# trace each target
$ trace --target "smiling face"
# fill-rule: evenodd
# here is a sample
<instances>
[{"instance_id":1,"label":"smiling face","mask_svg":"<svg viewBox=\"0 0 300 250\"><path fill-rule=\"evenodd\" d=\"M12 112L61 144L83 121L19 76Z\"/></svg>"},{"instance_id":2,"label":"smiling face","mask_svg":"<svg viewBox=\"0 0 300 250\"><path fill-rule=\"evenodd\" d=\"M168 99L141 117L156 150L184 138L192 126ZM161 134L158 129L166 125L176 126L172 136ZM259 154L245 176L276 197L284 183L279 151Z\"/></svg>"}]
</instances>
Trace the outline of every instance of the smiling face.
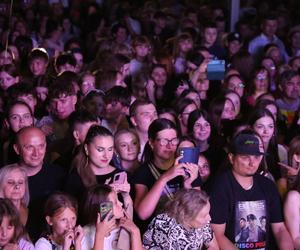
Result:
<instances>
[{"instance_id":1,"label":"smiling face","mask_svg":"<svg viewBox=\"0 0 300 250\"><path fill-rule=\"evenodd\" d=\"M165 85L167 81L167 73L165 69L161 67L158 67L154 68L151 74L151 76L153 79L155 83L158 87L162 87L165 86Z\"/></svg>"},{"instance_id":2,"label":"smiling face","mask_svg":"<svg viewBox=\"0 0 300 250\"><path fill-rule=\"evenodd\" d=\"M223 110L221 115L221 119L226 119L231 120L235 119L236 114L234 105L232 101L228 99L225 102Z\"/></svg>"},{"instance_id":3,"label":"smiling face","mask_svg":"<svg viewBox=\"0 0 300 250\"><path fill-rule=\"evenodd\" d=\"M15 104L10 110L8 118L4 121L6 121L6 125L14 132L16 133L21 129L24 127L32 126L33 124L33 118L31 114L31 112L27 106L23 104Z\"/></svg>"},{"instance_id":4,"label":"smiling face","mask_svg":"<svg viewBox=\"0 0 300 250\"><path fill-rule=\"evenodd\" d=\"M86 153L88 156L88 161L91 167L102 168L108 167L111 160L113 156L114 150L114 142L112 137L110 136L96 136L92 141L90 144L85 144L85 149Z\"/></svg>"},{"instance_id":5,"label":"smiling face","mask_svg":"<svg viewBox=\"0 0 300 250\"><path fill-rule=\"evenodd\" d=\"M268 75L267 70L260 70L256 75L254 79L254 83L255 91L260 92L266 92L268 91L269 83Z\"/></svg>"},{"instance_id":6,"label":"smiling face","mask_svg":"<svg viewBox=\"0 0 300 250\"><path fill-rule=\"evenodd\" d=\"M209 122L202 116L195 122L193 129L193 137L197 140L201 142L203 142L207 141L211 133L211 127Z\"/></svg>"}]
</instances>

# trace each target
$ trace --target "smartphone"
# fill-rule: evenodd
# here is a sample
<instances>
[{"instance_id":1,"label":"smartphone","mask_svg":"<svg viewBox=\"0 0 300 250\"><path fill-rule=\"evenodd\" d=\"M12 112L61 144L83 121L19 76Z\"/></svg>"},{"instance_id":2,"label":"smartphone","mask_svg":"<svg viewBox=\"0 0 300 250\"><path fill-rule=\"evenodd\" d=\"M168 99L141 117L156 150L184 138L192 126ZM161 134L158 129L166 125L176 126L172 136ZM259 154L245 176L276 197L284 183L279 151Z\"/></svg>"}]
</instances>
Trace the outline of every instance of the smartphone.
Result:
<instances>
[{"instance_id":1,"label":"smartphone","mask_svg":"<svg viewBox=\"0 0 300 250\"><path fill-rule=\"evenodd\" d=\"M126 172L122 172L115 174L113 178L113 183L120 184L124 184L127 177Z\"/></svg>"},{"instance_id":2,"label":"smartphone","mask_svg":"<svg viewBox=\"0 0 300 250\"><path fill-rule=\"evenodd\" d=\"M111 201L107 201L109 202L104 202L100 203L100 218L102 222L106 217L113 209L113 205ZM114 216L111 213L109 220Z\"/></svg>"},{"instance_id":3,"label":"smartphone","mask_svg":"<svg viewBox=\"0 0 300 250\"><path fill-rule=\"evenodd\" d=\"M196 164L198 163L199 155L199 148L195 147L181 147L183 148L179 148L179 152L181 156L183 156L179 161L179 163L192 163Z\"/></svg>"}]
</instances>

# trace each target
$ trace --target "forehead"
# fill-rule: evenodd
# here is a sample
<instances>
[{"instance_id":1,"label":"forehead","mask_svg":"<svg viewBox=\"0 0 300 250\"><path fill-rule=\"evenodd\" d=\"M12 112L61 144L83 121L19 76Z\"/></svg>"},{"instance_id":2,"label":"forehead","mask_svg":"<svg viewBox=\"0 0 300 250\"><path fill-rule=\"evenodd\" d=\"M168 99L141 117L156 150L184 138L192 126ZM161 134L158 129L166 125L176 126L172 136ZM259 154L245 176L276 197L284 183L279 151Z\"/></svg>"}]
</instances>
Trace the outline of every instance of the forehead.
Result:
<instances>
[{"instance_id":1,"label":"forehead","mask_svg":"<svg viewBox=\"0 0 300 250\"><path fill-rule=\"evenodd\" d=\"M141 105L136 108L136 112L138 113L139 112L154 111L156 111L156 109L154 105L152 104L147 104L145 105Z\"/></svg>"},{"instance_id":2,"label":"forehead","mask_svg":"<svg viewBox=\"0 0 300 250\"><path fill-rule=\"evenodd\" d=\"M113 141L113 137L111 136L103 136L97 135L99 136L94 137L92 141L94 144L98 145L105 146L105 145L110 147L111 146L114 144Z\"/></svg>"},{"instance_id":3,"label":"forehead","mask_svg":"<svg viewBox=\"0 0 300 250\"><path fill-rule=\"evenodd\" d=\"M177 137L177 133L175 129L169 128L168 129L164 129L158 132L156 137L164 138L168 137L172 138Z\"/></svg>"},{"instance_id":4,"label":"forehead","mask_svg":"<svg viewBox=\"0 0 300 250\"><path fill-rule=\"evenodd\" d=\"M52 102L56 102L65 100L69 100L71 96L72 95L68 95L67 93L62 93L58 95L58 96L51 99Z\"/></svg>"},{"instance_id":5,"label":"forehead","mask_svg":"<svg viewBox=\"0 0 300 250\"><path fill-rule=\"evenodd\" d=\"M36 131L32 130L33 131L28 131L24 132L19 136L18 141L20 143L24 145L35 144L42 144L46 143L45 135L40 131Z\"/></svg>"},{"instance_id":6,"label":"forehead","mask_svg":"<svg viewBox=\"0 0 300 250\"><path fill-rule=\"evenodd\" d=\"M30 111L28 107L22 104L17 104L15 105L11 108L9 113L11 114L14 113L23 113L25 112L30 113Z\"/></svg>"},{"instance_id":7,"label":"forehead","mask_svg":"<svg viewBox=\"0 0 300 250\"><path fill-rule=\"evenodd\" d=\"M23 172L19 169L15 169L11 170L10 172L8 172L6 177L8 178L12 178L16 176L20 177L20 176L24 178L25 178L24 172Z\"/></svg>"},{"instance_id":8,"label":"forehead","mask_svg":"<svg viewBox=\"0 0 300 250\"><path fill-rule=\"evenodd\" d=\"M195 123L200 123L207 122L207 120L202 116L200 116L196 121Z\"/></svg>"},{"instance_id":9,"label":"forehead","mask_svg":"<svg viewBox=\"0 0 300 250\"><path fill-rule=\"evenodd\" d=\"M125 132L121 134L115 139L119 141L132 140L137 139L135 135L132 133L129 132Z\"/></svg>"},{"instance_id":10,"label":"forehead","mask_svg":"<svg viewBox=\"0 0 300 250\"><path fill-rule=\"evenodd\" d=\"M264 117L260 117L260 118L256 120L256 123L273 123L273 119L269 116L262 116Z\"/></svg>"}]
</instances>

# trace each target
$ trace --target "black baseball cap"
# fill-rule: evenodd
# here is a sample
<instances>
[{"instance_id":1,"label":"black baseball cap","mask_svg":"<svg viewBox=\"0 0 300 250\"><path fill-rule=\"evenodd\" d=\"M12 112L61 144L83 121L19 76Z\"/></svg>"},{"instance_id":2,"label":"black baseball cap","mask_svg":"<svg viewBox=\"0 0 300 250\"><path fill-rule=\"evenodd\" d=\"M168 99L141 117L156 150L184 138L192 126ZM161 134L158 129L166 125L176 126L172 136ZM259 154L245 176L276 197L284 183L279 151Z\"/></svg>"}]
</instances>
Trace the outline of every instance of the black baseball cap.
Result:
<instances>
[{"instance_id":1,"label":"black baseball cap","mask_svg":"<svg viewBox=\"0 0 300 250\"><path fill-rule=\"evenodd\" d=\"M231 32L233 33L229 33L227 36L227 42L229 43L236 40L240 42L241 44L242 42L242 38L240 34L236 32Z\"/></svg>"},{"instance_id":2,"label":"black baseball cap","mask_svg":"<svg viewBox=\"0 0 300 250\"><path fill-rule=\"evenodd\" d=\"M259 145L259 140L255 135L249 134L238 134L232 141L230 147L230 152L234 154L254 155L264 155L264 152L261 152Z\"/></svg>"}]
</instances>

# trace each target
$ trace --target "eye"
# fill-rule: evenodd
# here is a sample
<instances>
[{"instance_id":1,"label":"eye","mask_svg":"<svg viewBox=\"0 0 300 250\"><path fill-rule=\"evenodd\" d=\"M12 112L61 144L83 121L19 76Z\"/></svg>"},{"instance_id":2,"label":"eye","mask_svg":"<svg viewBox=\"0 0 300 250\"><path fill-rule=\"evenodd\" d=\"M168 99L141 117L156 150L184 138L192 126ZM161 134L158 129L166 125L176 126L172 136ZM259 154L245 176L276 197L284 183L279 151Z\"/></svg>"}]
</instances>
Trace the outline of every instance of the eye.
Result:
<instances>
[{"instance_id":1,"label":"eye","mask_svg":"<svg viewBox=\"0 0 300 250\"><path fill-rule=\"evenodd\" d=\"M99 152L103 152L104 150L102 147L101 148L97 148L98 153Z\"/></svg>"},{"instance_id":2,"label":"eye","mask_svg":"<svg viewBox=\"0 0 300 250\"><path fill-rule=\"evenodd\" d=\"M108 151L113 151L113 147L109 147L111 148L108 148Z\"/></svg>"}]
</instances>

